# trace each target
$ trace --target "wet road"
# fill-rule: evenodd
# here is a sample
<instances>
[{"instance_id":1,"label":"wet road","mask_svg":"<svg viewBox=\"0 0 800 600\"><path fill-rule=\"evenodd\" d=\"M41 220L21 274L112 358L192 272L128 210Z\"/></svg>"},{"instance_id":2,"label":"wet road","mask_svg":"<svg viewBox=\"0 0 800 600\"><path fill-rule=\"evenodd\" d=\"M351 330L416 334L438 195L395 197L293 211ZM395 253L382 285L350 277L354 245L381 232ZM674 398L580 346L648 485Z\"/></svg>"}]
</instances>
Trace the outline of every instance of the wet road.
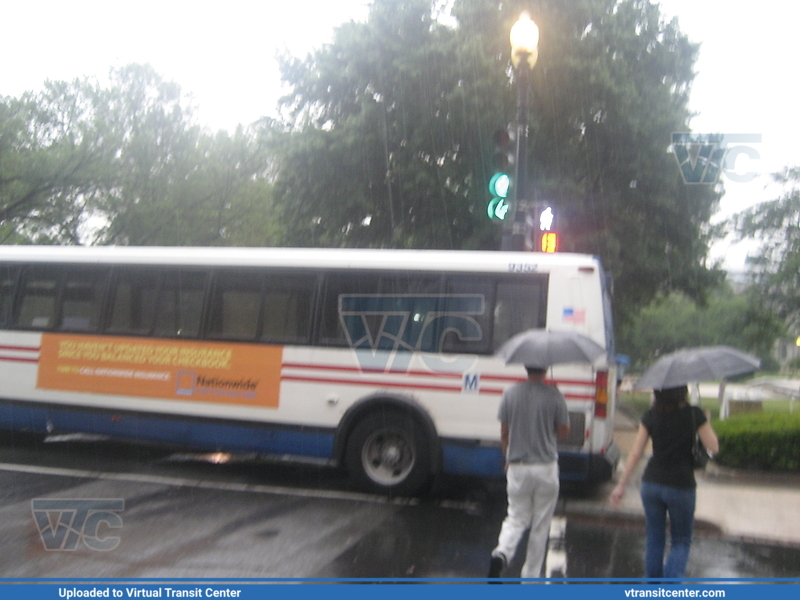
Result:
<instances>
[{"instance_id":1,"label":"wet road","mask_svg":"<svg viewBox=\"0 0 800 600\"><path fill-rule=\"evenodd\" d=\"M71 437L42 444L6 438L0 446L0 531L4 551L0 557L0 577L14 578L482 578L504 514L505 502L502 486L467 480L450 480L423 499L394 501L359 493L341 472L318 466L270 462L248 457L178 453L164 449ZM563 543L569 578L639 578L643 571L643 531L638 525L605 523L569 516ZM700 534L694 543L688 576L703 578L800 577L800 549L744 543ZM72 538L57 538L59 514L72 515L85 499L117 499L122 507L93 527L85 526ZM42 510L33 500L77 499L73 513ZM94 550L97 540L116 542L111 550ZM507 576L518 576L519 564L514 563Z\"/></svg>"}]
</instances>

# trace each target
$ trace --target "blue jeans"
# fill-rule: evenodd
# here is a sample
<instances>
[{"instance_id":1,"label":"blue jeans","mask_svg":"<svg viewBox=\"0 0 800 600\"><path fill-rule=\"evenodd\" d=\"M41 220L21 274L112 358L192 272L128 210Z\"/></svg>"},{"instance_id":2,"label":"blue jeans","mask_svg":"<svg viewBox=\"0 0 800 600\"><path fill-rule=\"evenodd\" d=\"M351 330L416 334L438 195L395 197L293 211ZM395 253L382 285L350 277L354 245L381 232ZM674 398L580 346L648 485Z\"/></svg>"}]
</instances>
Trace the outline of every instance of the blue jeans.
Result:
<instances>
[{"instance_id":1,"label":"blue jeans","mask_svg":"<svg viewBox=\"0 0 800 600\"><path fill-rule=\"evenodd\" d=\"M692 537L696 497L696 490L678 488L642 481L641 494L646 520L646 538L645 569L647 578L683 578L688 561ZM670 551L665 563L664 558L666 542L666 527L667 515L669 515L671 543Z\"/></svg>"}]
</instances>

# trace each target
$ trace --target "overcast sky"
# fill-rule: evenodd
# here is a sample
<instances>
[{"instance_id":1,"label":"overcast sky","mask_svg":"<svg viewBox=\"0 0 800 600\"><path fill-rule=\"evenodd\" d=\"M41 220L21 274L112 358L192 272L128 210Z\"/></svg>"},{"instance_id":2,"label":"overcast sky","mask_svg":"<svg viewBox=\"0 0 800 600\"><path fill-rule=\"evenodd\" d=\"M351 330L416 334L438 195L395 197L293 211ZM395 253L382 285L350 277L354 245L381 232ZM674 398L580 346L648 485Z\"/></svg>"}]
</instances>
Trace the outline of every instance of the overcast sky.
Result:
<instances>
[{"instance_id":1,"label":"overcast sky","mask_svg":"<svg viewBox=\"0 0 800 600\"><path fill-rule=\"evenodd\" d=\"M284 49L301 56L332 39L333 28L344 21L365 19L368 0L304 0L296 4L271 0L229 0L217 3L177 0L42 0L7 3L3 10L4 27L0 40L0 95L17 96L27 90L39 90L46 79L67 80L89 75L104 77L112 66L149 62L163 78L177 82L193 99L200 122L214 129L233 129L238 123L249 124L265 114L273 114L280 91L275 52ZM690 107L699 114L691 124L695 133L760 134L762 142L752 145L759 158L743 156L737 161L734 175L757 174L747 184L722 176L726 191L719 217L725 216L776 195L776 189L766 189L770 173L800 162L795 140L800 136L800 123L796 117L795 64L800 52L796 31L800 17L800 3L772 0L745 3L739 0L661 0L663 14L678 17L682 29L693 41L702 43ZM721 245L714 250L732 269L743 263L746 247Z\"/></svg>"}]
</instances>

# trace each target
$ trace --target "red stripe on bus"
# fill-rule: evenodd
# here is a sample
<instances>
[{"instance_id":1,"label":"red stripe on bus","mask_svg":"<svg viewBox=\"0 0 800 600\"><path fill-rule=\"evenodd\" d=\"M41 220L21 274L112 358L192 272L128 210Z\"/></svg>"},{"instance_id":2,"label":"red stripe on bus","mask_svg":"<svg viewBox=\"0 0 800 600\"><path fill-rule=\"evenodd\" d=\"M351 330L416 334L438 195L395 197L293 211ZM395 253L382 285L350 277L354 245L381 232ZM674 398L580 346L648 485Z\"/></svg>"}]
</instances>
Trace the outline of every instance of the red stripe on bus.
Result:
<instances>
[{"instance_id":1,"label":"red stripe on bus","mask_svg":"<svg viewBox=\"0 0 800 600\"><path fill-rule=\"evenodd\" d=\"M387 371L379 369L373 369L348 366L330 365L323 365L299 363L283 363L283 368L287 368L311 370L334 371L353 373L378 374L412 376L430 377L453 378L462 379L463 373L434 372L422 371ZM481 374L481 380L498 381L508 382L508 384L526 381L524 377ZM558 380L548 380L549 383L563 385L582 385L594 387L595 381Z\"/></svg>"},{"instance_id":2,"label":"red stripe on bus","mask_svg":"<svg viewBox=\"0 0 800 600\"><path fill-rule=\"evenodd\" d=\"M24 362L35 363L39 362L39 358L33 358L11 357L4 357L0 356L0 361L17 362Z\"/></svg>"},{"instance_id":3,"label":"red stripe on bus","mask_svg":"<svg viewBox=\"0 0 800 600\"><path fill-rule=\"evenodd\" d=\"M411 389L421 389L439 391L445 391L462 392L462 387L440 385L442 386L414 384L393 382L377 382L369 380L351 380L328 378L291 376L282 375L282 381L295 381L315 383L323 383L347 385L367 385L375 387L397 387Z\"/></svg>"},{"instance_id":4,"label":"red stripe on bus","mask_svg":"<svg viewBox=\"0 0 800 600\"><path fill-rule=\"evenodd\" d=\"M374 374L404 375L421 376L433 376L447 378L456 378L461 379L462 374L458 373L415 371L401 371L374 369L333 365L321 365L294 363L283 363L283 368L308 369L348 372Z\"/></svg>"},{"instance_id":5,"label":"red stripe on bus","mask_svg":"<svg viewBox=\"0 0 800 600\"><path fill-rule=\"evenodd\" d=\"M39 352L41 347L34 347L12 346L6 346L0 345L0 351L10 351L33 352Z\"/></svg>"},{"instance_id":6,"label":"red stripe on bus","mask_svg":"<svg viewBox=\"0 0 800 600\"><path fill-rule=\"evenodd\" d=\"M413 383L393 382L378 382L370 380L359 380L313 377L292 376L282 375L282 381L290 381L310 383L322 383L342 385L349 385L372 386L378 388L384 387L401 388L417 390L442 391L456 392L460 393L464 390L460 387L441 385L430 385ZM504 388L479 388L479 394L494 394L499 395L503 393ZM564 394L565 398L580 400L593 400L593 396L587 396L575 394Z\"/></svg>"}]
</instances>

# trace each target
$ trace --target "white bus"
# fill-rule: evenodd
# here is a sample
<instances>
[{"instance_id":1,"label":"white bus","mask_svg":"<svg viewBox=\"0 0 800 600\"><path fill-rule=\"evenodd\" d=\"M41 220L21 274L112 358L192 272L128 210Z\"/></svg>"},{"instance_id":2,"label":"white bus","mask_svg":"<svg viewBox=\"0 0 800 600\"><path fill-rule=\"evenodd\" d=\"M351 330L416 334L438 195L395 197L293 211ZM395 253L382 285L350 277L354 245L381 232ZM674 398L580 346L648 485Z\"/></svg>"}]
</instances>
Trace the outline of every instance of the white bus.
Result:
<instances>
[{"instance_id":1,"label":"white bus","mask_svg":"<svg viewBox=\"0 0 800 600\"><path fill-rule=\"evenodd\" d=\"M567 398L573 433L559 448L562 481L595 482L611 478L619 453L612 441L616 385L610 305L604 273L596 257L567 254L323 249L289 249L0 246L0 429L37 433L83 432L218 451L255 453L320 460L343 466L365 489L400 495L415 494L439 473L490 477L503 475L497 411L502 389L525 376L522 365L505 366L492 354L511 335L529 328L576 330L590 337L609 351L593 365L564 365L551 368L549 376Z\"/></svg>"}]
</instances>

